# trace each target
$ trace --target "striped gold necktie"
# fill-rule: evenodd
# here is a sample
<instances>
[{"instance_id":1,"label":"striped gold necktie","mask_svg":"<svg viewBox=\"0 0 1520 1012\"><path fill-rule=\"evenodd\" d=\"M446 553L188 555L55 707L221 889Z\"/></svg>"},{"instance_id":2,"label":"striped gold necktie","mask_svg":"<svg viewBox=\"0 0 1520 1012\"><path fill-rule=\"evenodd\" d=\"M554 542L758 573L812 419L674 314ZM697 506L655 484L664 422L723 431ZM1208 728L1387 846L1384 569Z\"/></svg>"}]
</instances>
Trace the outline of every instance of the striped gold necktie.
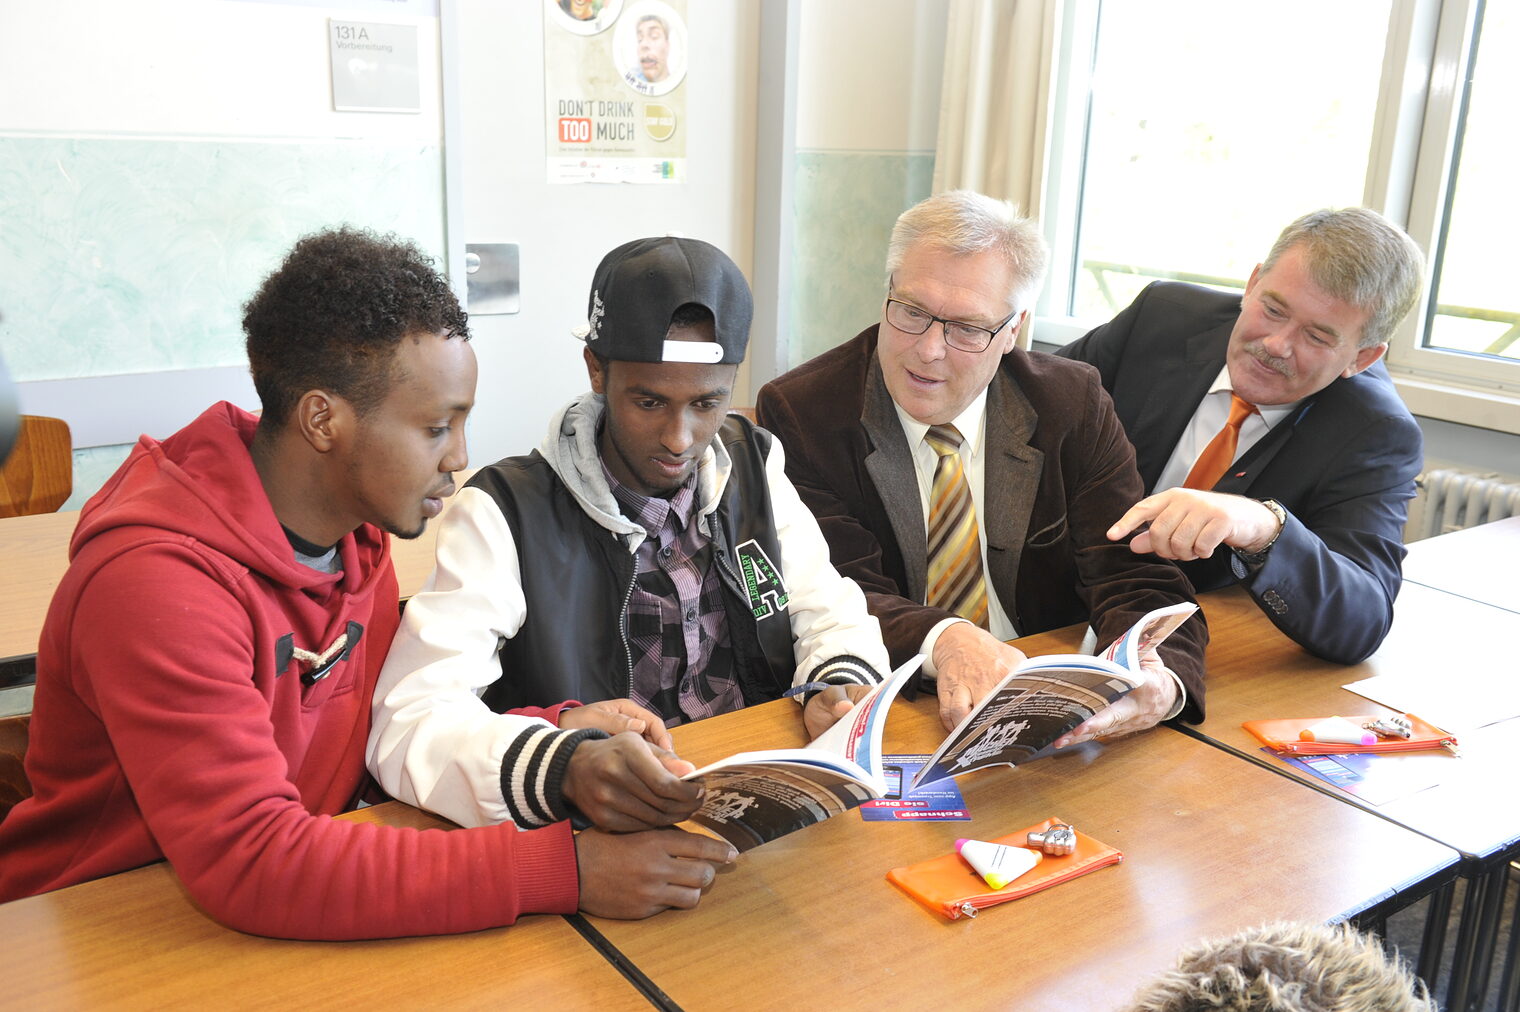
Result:
<instances>
[{"instance_id":1,"label":"striped gold necktie","mask_svg":"<svg viewBox=\"0 0 1520 1012\"><path fill-rule=\"evenodd\" d=\"M958 452L963 437L953 425L934 425L927 431L925 439L939 456L931 490L927 545L928 555L926 603L963 617L985 629L988 623L988 609L975 507Z\"/></svg>"}]
</instances>

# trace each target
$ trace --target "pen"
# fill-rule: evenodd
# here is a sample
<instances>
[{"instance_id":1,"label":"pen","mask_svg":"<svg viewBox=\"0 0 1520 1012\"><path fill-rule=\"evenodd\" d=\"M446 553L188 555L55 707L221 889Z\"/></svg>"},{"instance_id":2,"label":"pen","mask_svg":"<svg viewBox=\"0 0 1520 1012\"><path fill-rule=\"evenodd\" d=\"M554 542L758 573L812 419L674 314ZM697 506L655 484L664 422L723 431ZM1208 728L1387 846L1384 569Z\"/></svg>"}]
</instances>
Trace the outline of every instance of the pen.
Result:
<instances>
[{"instance_id":1,"label":"pen","mask_svg":"<svg viewBox=\"0 0 1520 1012\"><path fill-rule=\"evenodd\" d=\"M782 696L788 698L807 693L821 691L833 687L835 683L821 682L808 682L789 688L783 691Z\"/></svg>"}]
</instances>

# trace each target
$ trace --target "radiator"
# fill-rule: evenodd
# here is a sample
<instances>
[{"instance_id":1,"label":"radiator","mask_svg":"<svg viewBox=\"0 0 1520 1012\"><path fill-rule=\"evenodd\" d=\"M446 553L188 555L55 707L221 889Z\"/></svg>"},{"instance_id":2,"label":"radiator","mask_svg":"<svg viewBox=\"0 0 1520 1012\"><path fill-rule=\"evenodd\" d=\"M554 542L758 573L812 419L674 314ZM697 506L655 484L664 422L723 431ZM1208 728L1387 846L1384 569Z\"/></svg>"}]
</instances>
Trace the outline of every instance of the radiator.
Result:
<instances>
[{"instance_id":1,"label":"radiator","mask_svg":"<svg viewBox=\"0 0 1520 1012\"><path fill-rule=\"evenodd\" d=\"M1520 477L1503 475L1491 472L1478 473L1449 469L1440 469L1422 473L1417 479L1418 495L1411 505L1406 532L1406 543L1520 514Z\"/></svg>"}]
</instances>

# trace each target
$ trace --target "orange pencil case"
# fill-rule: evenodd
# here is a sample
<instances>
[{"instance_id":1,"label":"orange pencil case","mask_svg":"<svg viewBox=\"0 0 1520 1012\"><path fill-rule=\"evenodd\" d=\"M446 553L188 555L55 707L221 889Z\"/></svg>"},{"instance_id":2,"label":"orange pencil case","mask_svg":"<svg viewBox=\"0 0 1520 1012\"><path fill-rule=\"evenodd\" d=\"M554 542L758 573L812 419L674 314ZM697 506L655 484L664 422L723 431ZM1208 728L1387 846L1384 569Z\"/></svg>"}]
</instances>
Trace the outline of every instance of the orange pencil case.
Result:
<instances>
[{"instance_id":1,"label":"orange pencil case","mask_svg":"<svg viewBox=\"0 0 1520 1012\"><path fill-rule=\"evenodd\" d=\"M1300 732L1324 719L1323 717L1270 719L1246 721L1241 727L1266 746L1283 754L1308 755L1366 753L1398 753L1421 750L1444 748L1456 752L1457 738L1412 714L1404 714L1411 724L1411 738L1380 738L1370 745L1304 741L1299 738ZM1347 715L1343 718L1359 727L1379 718L1372 715Z\"/></svg>"},{"instance_id":2,"label":"orange pencil case","mask_svg":"<svg viewBox=\"0 0 1520 1012\"><path fill-rule=\"evenodd\" d=\"M985 882L957 852L891 870L886 877L920 904L950 920L975 916L979 910L1051 887L1122 860L1121 851L1076 831L1077 844L1072 854L1059 856L1045 855L1035 868L1000 890L990 890ZM1026 846L1029 832L1043 832L1065 821L1058 818L1050 819L989 842L1010 846Z\"/></svg>"}]
</instances>

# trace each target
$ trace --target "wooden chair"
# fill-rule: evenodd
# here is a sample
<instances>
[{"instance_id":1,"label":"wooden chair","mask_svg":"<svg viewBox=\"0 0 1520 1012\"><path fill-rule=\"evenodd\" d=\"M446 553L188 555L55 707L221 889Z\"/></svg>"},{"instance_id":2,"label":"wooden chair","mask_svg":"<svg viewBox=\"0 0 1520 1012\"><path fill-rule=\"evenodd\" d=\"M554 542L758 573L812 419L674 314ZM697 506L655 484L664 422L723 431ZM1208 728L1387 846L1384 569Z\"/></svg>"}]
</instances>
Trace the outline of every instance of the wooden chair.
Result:
<instances>
[{"instance_id":1,"label":"wooden chair","mask_svg":"<svg viewBox=\"0 0 1520 1012\"><path fill-rule=\"evenodd\" d=\"M754 406L737 406L731 405L729 408L729 413L742 415L752 422L756 422L756 414Z\"/></svg>"},{"instance_id":2,"label":"wooden chair","mask_svg":"<svg viewBox=\"0 0 1520 1012\"><path fill-rule=\"evenodd\" d=\"M4 819L12 807L33 794L24 766L24 760L29 734L29 714L0 718L0 820Z\"/></svg>"},{"instance_id":3,"label":"wooden chair","mask_svg":"<svg viewBox=\"0 0 1520 1012\"><path fill-rule=\"evenodd\" d=\"M16 444L9 458L0 469L0 518L54 512L68 499L72 491L72 444L68 424L60 419L23 414Z\"/></svg>"}]
</instances>

